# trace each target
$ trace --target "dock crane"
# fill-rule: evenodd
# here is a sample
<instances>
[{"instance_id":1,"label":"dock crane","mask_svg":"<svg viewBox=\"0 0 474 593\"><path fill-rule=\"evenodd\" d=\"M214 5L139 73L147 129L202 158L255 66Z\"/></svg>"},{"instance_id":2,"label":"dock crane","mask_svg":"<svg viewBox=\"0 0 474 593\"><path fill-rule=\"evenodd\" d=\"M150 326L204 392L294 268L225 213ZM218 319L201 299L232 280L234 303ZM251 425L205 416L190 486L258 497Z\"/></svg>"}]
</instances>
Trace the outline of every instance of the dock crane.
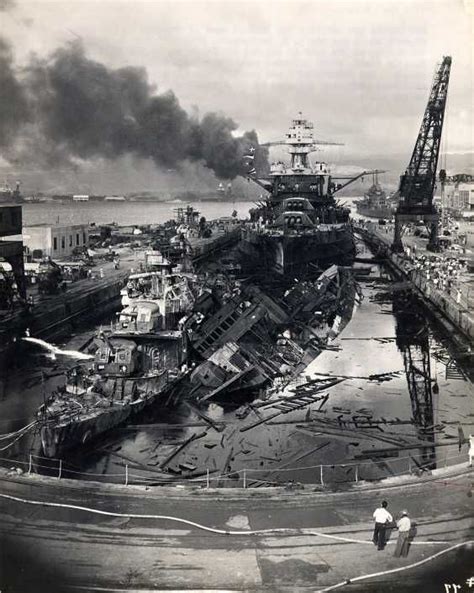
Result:
<instances>
[{"instance_id":1,"label":"dock crane","mask_svg":"<svg viewBox=\"0 0 474 593\"><path fill-rule=\"evenodd\" d=\"M436 69L428 101L410 162L405 172L401 177L398 191L399 195L399 201L395 216L395 226L392 250L396 252L403 252L402 236L406 224L410 222L423 221L429 232L429 240L427 248L432 251L439 250L438 233L439 215L433 202L433 196L435 187L436 175L447 96L452 58L446 55Z\"/></svg>"}]
</instances>

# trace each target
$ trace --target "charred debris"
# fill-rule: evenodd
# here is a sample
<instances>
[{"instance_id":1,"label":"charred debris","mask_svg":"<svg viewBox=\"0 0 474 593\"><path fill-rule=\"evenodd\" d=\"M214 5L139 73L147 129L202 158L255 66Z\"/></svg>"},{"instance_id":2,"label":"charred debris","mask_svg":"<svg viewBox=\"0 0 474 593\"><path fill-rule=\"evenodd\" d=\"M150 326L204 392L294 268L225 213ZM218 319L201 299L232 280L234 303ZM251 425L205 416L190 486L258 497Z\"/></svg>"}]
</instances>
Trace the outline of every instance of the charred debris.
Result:
<instances>
[{"instance_id":1,"label":"charred debris","mask_svg":"<svg viewBox=\"0 0 474 593\"><path fill-rule=\"evenodd\" d=\"M205 426L219 430L220 426L202 410L213 400L240 407L237 417L244 418L248 412L248 401L275 399L275 414L306 407L309 401L324 405L324 397L318 393L329 384L327 377L317 381L285 401L279 395L321 351L334 348L330 343L350 319L359 292L352 268L333 265L323 271L314 266L312 272L299 279L255 268L255 274L243 273L242 256L238 244L222 246L206 258L193 258L194 253L201 253L203 247L239 231L238 221L233 221L230 229L221 229L221 222L201 223L197 238L187 237L179 226L181 241L161 245L161 251L147 251L144 268L131 274L122 292L122 309L117 315L117 321L108 328L101 327L81 349L91 359L69 370L62 386L48 398L38 412L43 453L52 458L96 440L100 435L120 425L143 421L145 414L156 416L160 409L171 409L185 402ZM145 244L148 239L145 233L139 239ZM187 219L183 226L193 227Z\"/></svg>"},{"instance_id":2,"label":"charred debris","mask_svg":"<svg viewBox=\"0 0 474 593\"><path fill-rule=\"evenodd\" d=\"M356 284L350 268L332 266L326 270L300 281L296 280L289 281L282 278L239 279L221 274L210 277L205 274L207 287L196 300L193 313L185 322L193 359L186 387L187 395L201 403L212 398L234 398L250 392L274 390L290 382L323 350L331 347L330 342L350 319L356 296Z\"/></svg>"}]
</instances>

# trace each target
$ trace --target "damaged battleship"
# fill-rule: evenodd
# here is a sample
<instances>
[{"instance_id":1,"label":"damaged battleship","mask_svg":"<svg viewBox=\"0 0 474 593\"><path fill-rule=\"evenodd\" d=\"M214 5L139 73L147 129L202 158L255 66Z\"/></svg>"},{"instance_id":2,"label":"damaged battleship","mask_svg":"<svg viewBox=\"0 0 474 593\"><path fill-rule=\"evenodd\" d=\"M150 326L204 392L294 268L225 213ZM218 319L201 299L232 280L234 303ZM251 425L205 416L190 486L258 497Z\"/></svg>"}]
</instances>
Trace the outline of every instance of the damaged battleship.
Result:
<instances>
[{"instance_id":1,"label":"damaged battleship","mask_svg":"<svg viewBox=\"0 0 474 593\"><path fill-rule=\"evenodd\" d=\"M313 124L303 118L301 114L293 121L284 141L268 143L267 146L278 145L287 145L291 160L289 167L282 160L272 164L269 177L256 178L253 168L248 176L271 195L250 213L252 223L243 233L241 248L247 259L254 265L257 260L264 269L270 269L284 276L294 277L319 268L325 268L333 264L350 265L355 257L355 246L352 227L349 217L350 209L339 205L334 196L336 192L362 176L363 173L351 178L343 177L333 177L327 164L323 162L310 163L309 155L316 150L318 145L334 145L338 143L317 141L313 136ZM334 179L348 179L344 184L337 184Z\"/></svg>"}]
</instances>

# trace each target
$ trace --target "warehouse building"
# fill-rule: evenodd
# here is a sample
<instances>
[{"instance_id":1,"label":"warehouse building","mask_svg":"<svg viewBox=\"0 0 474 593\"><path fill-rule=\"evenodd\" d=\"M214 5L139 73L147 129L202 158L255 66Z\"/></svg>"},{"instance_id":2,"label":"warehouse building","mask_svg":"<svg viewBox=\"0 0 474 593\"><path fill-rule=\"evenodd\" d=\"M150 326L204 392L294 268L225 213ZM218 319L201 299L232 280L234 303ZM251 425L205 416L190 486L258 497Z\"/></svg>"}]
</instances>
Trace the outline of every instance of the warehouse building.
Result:
<instances>
[{"instance_id":1,"label":"warehouse building","mask_svg":"<svg viewBox=\"0 0 474 593\"><path fill-rule=\"evenodd\" d=\"M75 249L81 249L88 248L89 244L89 234L88 225L84 224L64 225L57 224L53 225L49 224L35 224L23 227L23 241L29 252L35 257L50 257L54 260L67 258L72 255Z\"/></svg>"}]
</instances>

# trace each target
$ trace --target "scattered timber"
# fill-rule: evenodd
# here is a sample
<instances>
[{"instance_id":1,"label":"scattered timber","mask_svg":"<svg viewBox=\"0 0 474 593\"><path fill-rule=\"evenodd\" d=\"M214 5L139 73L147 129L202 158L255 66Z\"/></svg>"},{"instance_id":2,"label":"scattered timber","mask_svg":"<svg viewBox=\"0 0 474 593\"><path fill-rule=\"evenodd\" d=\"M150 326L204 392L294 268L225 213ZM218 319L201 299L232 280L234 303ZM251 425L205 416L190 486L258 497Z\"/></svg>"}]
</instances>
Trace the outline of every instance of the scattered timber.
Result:
<instances>
[{"instance_id":1,"label":"scattered timber","mask_svg":"<svg viewBox=\"0 0 474 593\"><path fill-rule=\"evenodd\" d=\"M272 468L271 472L272 474L278 472L278 471L298 462L316 452L328 446L331 441L327 441L319 444L300 455L296 457L297 458L293 457L282 465L276 468Z\"/></svg>"},{"instance_id":2,"label":"scattered timber","mask_svg":"<svg viewBox=\"0 0 474 593\"><path fill-rule=\"evenodd\" d=\"M194 441L199 439L207 435L206 431L199 433L195 433L180 445L167 456L159 465L161 468L169 464L169 462L175 458L182 450Z\"/></svg>"},{"instance_id":3,"label":"scattered timber","mask_svg":"<svg viewBox=\"0 0 474 593\"><path fill-rule=\"evenodd\" d=\"M454 442L450 441L449 442L433 443L420 443L390 448L380 449L374 449L364 450L359 454L355 456L355 459L364 458L368 458L372 455L384 455L388 456L390 453L397 454L401 451L407 451L420 448L421 447L429 447L434 449L439 447L452 446Z\"/></svg>"},{"instance_id":4,"label":"scattered timber","mask_svg":"<svg viewBox=\"0 0 474 593\"><path fill-rule=\"evenodd\" d=\"M200 410L195 406L189 402L185 400L184 404L193 412L203 420L211 427L218 432L222 432L225 428L225 424L217 423L211 418Z\"/></svg>"}]
</instances>

